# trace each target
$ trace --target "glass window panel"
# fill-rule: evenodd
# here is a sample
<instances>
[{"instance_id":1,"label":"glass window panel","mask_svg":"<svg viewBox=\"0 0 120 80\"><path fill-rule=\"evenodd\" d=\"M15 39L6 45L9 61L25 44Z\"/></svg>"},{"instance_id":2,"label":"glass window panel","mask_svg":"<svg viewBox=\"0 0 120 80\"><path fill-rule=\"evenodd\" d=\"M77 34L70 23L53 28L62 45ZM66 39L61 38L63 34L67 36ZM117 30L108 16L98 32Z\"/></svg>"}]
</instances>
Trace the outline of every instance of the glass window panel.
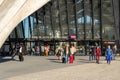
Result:
<instances>
[{"instance_id":1,"label":"glass window panel","mask_svg":"<svg viewBox=\"0 0 120 80\"><path fill-rule=\"evenodd\" d=\"M73 0L68 0L67 4L68 2L68 13L69 17L68 15L69 21L69 34L71 35L72 34L76 34L75 19L75 13L74 4Z\"/></svg>"},{"instance_id":2,"label":"glass window panel","mask_svg":"<svg viewBox=\"0 0 120 80\"><path fill-rule=\"evenodd\" d=\"M99 6L100 3L99 2L101 1L97 0L93 0L94 7L93 5L94 14L93 17L94 15L94 39L100 39L100 4Z\"/></svg>"},{"instance_id":3,"label":"glass window panel","mask_svg":"<svg viewBox=\"0 0 120 80\"><path fill-rule=\"evenodd\" d=\"M53 21L54 32L55 34L54 33L55 37L56 38L60 38L61 36L60 28L59 23L59 13L58 4L57 0L55 2L54 0L53 7L53 15L52 13Z\"/></svg>"},{"instance_id":4,"label":"glass window panel","mask_svg":"<svg viewBox=\"0 0 120 80\"><path fill-rule=\"evenodd\" d=\"M23 32L21 23L16 27L17 33L18 38L23 38Z\"/></svg>"},{"instance_id":5,"label":"glass window panel","mask_svg":"<svg viewBox=\"0 0 120 80\"><path fill-rule=\"evenodd\" d=\"M103 0L103 39L106 40L115 40L115 28L113 28L114 26L113 27L114 21L113 14L112 1L113 0Z\"/></svg>"},{"instance_id":6,"label":"glass window panel","mask_svg":"<svg viewBox=\"0 0 120 80\"><path fill-rule=\"evenodd\" d=\"M35 33L33 33L34 21L34 17L32 16L30 16L30 20L31 28L32 34L31 32L32 37L31 35L32 39L34 37L33 34Z\"/></svg>"},{"instance_id":7,"label":"glass window panel","mask_svg":"<svg viewBox=\"0 0 120 80\"><path fill-rule=\"evenodd\" d=\"M30 38L30 31L28 19L27 17L24 21L23 19L24 32L25 32L25 38Z\"/></svg>"},{"instance_id":8,"label":"glass window panel","mask_svg":"<svg viewBox=\"0 0 120 80\"><path fill-rule=\"evenodd\" d=\"M50 10L51 8L49 4L45 7L45 28L46 38L53 38L53 32L51 24L51 16L50 18L51 15Z\"/></svg>"},{"instance_id":9,"label":"glass window panel","mask_svg":"<svg viewBox=\"0 0 120 80\"><path fill-rule=\"evenodd\" d=\"M92 15L91 17L92 13L91 13L92 11L91 4L92 6L91 2L92 4L91 0L86 0L85 7L86 5L86 17L85 15L86 21L86 26L85 27L86 31L85 29L86 33L86 39L92 39Z\"/></svg>"},{"instance_id":10,"label":"glass window panel","mask_svg":"<svg viewBox=\"0 0 120 80\"><path fill-rule=\"evenodd\" d=\"M83 3L83 0L77 0L77 5L76 3L77 9L77 17L78 31L78 39L84 39L84 10L83 5L84 7Z\"/></svg>"},{"instance_id":11,"label":"glass window panel","mask_svg":"<svg viewBox=\"0 0 120 80\"><path fill-rule=\"evenodd\" d=\"M61 20L62 33L62 38L68 38L68 31L67 20L67 16L66 9L67 11L66 5L66 1L64 0L60 0L60 8Z\"/></svg>"}]
</instances>

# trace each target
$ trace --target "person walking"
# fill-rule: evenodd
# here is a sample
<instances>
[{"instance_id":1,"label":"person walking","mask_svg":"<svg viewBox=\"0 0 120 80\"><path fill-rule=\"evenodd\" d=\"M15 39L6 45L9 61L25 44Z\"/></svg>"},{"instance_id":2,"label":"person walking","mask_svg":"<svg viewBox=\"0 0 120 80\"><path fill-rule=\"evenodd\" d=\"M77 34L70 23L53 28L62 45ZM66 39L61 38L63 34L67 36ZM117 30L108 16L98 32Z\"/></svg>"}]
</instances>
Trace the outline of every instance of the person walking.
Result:
<instances>
[{"instance_id":1,"label":"person walking","mask_svg":"<svg viewBox=\"0 0 120 80\"><path fill-rule=\"evenodd\" d=\"M31 51L32 54L30 55L35 55L35 47L32 47L32 53Z\"/></svg>"},{"instance_id":2,"label":"person walking","mask_svg":"<svg viewBox=\"0 0 120 80\"><path fill-rule=\"evenodd\" d=\"M45 56L48 56L49 55L50 47L48 44L45 46Z\"/></svg>"},{"instance_id":3,"label":"person walking","mask_svg":"<svg viewBox=\"0 0 120 80\"><path fill-rule=\"evenodd\" d=\"M97 46L94 52L95 52L96 58L96 63L100 64L99 63L101 52L101 50L99 46Z\"/></svg>"},{"instance_id":4,"label":"person walking","mask_svg":"<svg viewBox=\"0 0 120 80\"><path fill-rule=\"evenodd\" d=\"M106 59L108 64L112 63L111 62L112 57L113 53L112 48L111 50L110 45L108 45L108 47L105 52Z\"/></svg>"},{"instance_id":5,"label":"person walking","mask_svg":"<svg viewBox=\"0 0 120 80\"><path fill-rule=\"evenodd\" d=\"M41 56L44 56L44 45L41 45Z\"/></svg>"},{"instance_id":6,"label":"person walking","mask_svg":"<svg viewBox=\"0 0 120 80\"><path fill-rule=\"evenodd\" d=\"M40 47L38 46L36 46L35 53L36 57L38 54L40 57Z\"/></svg>"},{"instance_id":7,"label":"person walking","mask_svg":"<svg viewBox=\"0 0 120 80\"><path fill-rule=\"evenodd\" d=\"M14 58L17 54L17 51L15 47L11 52L11 59L14 60Z\"/></svg>"},{"instance_id":8,"label":"person walking","mask_svg":"<svg viewBox=\"0 0 120 80\"><path fill-rule=\"evenodd\" d=\"M58 58L61 62L62 61L63 51L62 47L60 47L57 53Z\"/></svg>"},{"instance_id":9,"label":"person walking","mask_svg":"<svg viewBox=\"0 0 120 80\"><path fill-rule=\"evenodd\" d=\"M115 57L117 53L117 46L115 44L113 47L113 53L112 60L115 60Z\"/></svg>"},{"instance_id":10,"label":"person walking","mask_svg":"<svg viewBox=\"0 0 120 80\"><path fill-rule=\"evenodd\" d=\"M75 49L74 44L71 44L70 53L72 57L73 55L73 60L75 60L75 56L76 48Z\"/></svg>"},{"instance_id":11,"label":"person walking","mask_svg":"<svg viewBox=\"0 0 120 80\"><path fill-rule=\"evenodd\" d=\"M69 56L70 52L69 44L67 44L65 48L65 61L67 64L69 60Z\"/></svg>"},{"instance_id":12,"label":"person walking","mask_svg":"<svg viewBox=\"0 0 120 80\"><path fill-rule=\"evenodd\" d=\"M23 44L20 44L19 55L18 53L19 57L19 61L24 61L24 59L23 55L24 51Z\"/></svg>"},{"instance_id":13,"label":"person walking","mask_svg":"<svg viewBox=\"0 0 120 80\"><path fill-rule=\"evenodd\" d=\"M95 60L95 57L94 48L95 50L94 46L92 46L90 47L89 56L89 61L94 60Z\"/></svg>"},{"instance_id":14,"label":"person walking","mask_svg":"<svg viewBox=\"0 0 120 80\"><path fill-rule=\"evenodd\" d=\"M20 46L18 42L13 50L12 54L11 57L12 55L11 59L14 60L14 57L19 54L19 52Z\"/></svg>"}]
</instances>

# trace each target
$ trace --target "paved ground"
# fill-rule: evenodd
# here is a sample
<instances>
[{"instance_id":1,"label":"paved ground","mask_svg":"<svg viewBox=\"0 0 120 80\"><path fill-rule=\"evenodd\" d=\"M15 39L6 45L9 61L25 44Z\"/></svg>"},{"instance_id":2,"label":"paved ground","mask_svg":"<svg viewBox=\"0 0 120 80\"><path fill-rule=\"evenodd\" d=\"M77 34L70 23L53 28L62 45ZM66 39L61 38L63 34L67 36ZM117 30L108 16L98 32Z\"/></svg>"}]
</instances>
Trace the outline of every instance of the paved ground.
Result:
<instances>
[{"instance_id":1,"label":"paved ground","mask_svg":"<svg viewBox=\"0 0 120 80\"><path fill-rule=\"evenodd\" d=\"M88 56L76 56L76 60L74 64L64 64L58 61L56 57L52 56L48 57L34 56L25 56L25 60L24 62L20 62L18 61L18 57L15 57L16 60L12 61L9 57L1 58L0 61L0 80L120 80L120 63L120 59L119 57L109 65L104 61L104 58L102 58L100 64L97 64L93 62L95 61L89 62L88 60Z\"/></svg>"}]
</instances>

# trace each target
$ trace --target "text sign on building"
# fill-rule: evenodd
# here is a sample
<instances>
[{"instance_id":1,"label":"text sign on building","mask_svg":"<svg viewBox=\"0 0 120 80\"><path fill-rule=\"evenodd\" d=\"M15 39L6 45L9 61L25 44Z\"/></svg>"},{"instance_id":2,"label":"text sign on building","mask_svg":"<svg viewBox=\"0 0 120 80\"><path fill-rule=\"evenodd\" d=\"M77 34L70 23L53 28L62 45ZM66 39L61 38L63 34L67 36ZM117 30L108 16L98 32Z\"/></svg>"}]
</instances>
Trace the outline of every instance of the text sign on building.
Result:
<instances>
[{"instance_id":1,"label":"text sign on building","mask_svg":"<svg viewBox=\"0 0 120 80\"><path fill-rule=\"evenodd\" d=\"M72 34L71 36L70 34L70 39L76 39L76 35Z\"/></svg>"}]
</instances>

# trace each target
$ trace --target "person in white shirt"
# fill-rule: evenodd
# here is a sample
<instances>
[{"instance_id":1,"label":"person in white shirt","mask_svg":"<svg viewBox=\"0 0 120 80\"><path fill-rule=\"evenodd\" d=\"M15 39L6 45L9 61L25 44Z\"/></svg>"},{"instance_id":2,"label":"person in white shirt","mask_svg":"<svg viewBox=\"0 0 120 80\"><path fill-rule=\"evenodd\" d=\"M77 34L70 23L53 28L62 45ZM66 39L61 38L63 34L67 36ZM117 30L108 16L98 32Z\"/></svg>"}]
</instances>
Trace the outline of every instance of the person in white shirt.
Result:
<instances>
[{"instance_id":1,"label":"person in white shirt","mask_svg":"<svg viewBox=\"0 0 120 80\"><path fill-rule=\"evenodd\" d=\"M70 53L73 57L74 61L75 59L75 55L76 49L72 43L70 50Z\"/></svg>"},{"instance_id":2,"label":"person in white shirt","mask_svg":"<svg viewBox=\"0 0 120 80\"><path fill-rule=\"evenodd\" d=\"M20 44L19 55L19 59L20 61L24 61L23 52L23 44Z\"/></svg>"}]
</instances>

